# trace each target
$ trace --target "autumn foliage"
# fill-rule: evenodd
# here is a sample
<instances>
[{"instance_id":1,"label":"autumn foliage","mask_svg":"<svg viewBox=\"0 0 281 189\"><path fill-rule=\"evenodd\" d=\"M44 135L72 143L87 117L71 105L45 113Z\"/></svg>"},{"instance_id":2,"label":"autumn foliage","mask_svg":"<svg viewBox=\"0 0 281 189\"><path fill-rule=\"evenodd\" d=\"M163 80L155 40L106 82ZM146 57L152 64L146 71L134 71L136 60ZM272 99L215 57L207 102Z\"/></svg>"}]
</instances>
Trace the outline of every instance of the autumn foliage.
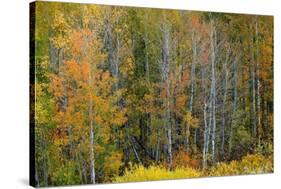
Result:
<instances>
[{"instance_id":1,"label":"autumn foliage","mask_svg":"<svg viewBox=\"0 0 281 189\"><path fill-rule=\"evenodd\" d=\"M273 172L273 105L273 20L271 16L242 15L127 7L49 2L35 2L35 28L34 39L35 57L31 57L35 66L35 82L30 84L34 94L35 103L33 109L35 124L34 132L35 146L35 170L32 179L37 187L63 185L105 183L187 178L244 174L267 173Z\"/></svg>"}]
</instances>

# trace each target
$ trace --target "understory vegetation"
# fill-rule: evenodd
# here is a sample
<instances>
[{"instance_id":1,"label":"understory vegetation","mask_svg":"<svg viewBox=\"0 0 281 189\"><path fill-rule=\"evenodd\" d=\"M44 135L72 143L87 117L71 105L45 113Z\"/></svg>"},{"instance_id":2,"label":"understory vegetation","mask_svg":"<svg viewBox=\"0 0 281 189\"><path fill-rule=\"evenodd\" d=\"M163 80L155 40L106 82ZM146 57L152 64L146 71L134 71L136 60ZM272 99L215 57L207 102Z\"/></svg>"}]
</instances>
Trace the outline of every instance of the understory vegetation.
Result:
<instances>
[{"instance_id":1,"label":"understory vegetation","mask_svg":"<svg viewBox=\"0 0 281 189\"><path fill-rule=\"evenodd\" d=\"M157 180L172 179L193 178L202 176L201 172L196 170L192 168L175 168L175 169L171 171L166 168L162 166L155 166L153 165L146 168L141 165L137 165L139 166L133 167L129 170L126 170L123 176L116 177L113 181L114 182L125 182L144 181Z\"/></svg>"},{"instance_id":2,"label":"understory vegetation","mask_svg":"<svg viewBox=\"0 0 281 189\"><path fill-rule=\"evenodd\" d=\"M123 176L118 176L113 179L113 182L127 182L148 181L168 179L181 179L201 177L214 176L222 176L241 175L248 174L273 173L273 161L272 156L266 157L261 155L255 154L257 155L247 155L240 160L241 161L234 160L230 162L220 162L213 166L205 170L193 167L187 164L181 165L183 166L178 166L170 170L166 167L162 166L157 166L153 165L146 168L142 165L132 166L126 170Z\"/></svg>"}]
</instances>

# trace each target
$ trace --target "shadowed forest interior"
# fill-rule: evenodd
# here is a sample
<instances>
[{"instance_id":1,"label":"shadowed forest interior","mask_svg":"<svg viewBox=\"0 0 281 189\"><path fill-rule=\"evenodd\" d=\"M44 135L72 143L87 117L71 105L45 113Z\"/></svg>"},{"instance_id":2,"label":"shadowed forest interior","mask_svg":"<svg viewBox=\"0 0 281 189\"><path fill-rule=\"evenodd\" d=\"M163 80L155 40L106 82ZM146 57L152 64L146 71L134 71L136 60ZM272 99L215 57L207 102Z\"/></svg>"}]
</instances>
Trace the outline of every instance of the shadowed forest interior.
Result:
<instances>
[{"instance_id":1,"label":"shadowed forest interior","mask_svg":"<svg viewBox=\"0 0 281 189\"><path fill-rule=\"evenodd\" d=\"M35 82L31 84L35 91L35 171L34 178L36 186L68 185L98 183L125 182L244 174L267 173L273 172L273 16L263 16L204 12L181 10L168 10L69 3L37 2L34 5L34 23L35 33L31 42L35 44L35 56L31 66L35 66Z\"/></svg>"}]
</instances>

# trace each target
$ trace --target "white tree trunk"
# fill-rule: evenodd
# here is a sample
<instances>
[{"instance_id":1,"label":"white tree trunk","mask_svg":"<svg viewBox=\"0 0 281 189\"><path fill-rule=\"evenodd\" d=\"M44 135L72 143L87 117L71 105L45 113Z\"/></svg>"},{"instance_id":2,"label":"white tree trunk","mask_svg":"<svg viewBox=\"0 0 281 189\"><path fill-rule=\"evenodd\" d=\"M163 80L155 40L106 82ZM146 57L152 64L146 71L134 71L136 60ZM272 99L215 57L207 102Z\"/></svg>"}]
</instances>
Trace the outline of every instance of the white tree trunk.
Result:
<instances>
[{"instance_id":1,"label":"white tree trunk","mask_svg":"<svg viewBox=\"0 0 281 189\"><path fill-rule=\"evenodd\" d=\"M192 31L192 50L193 54L192 58L191 75L191 85L190 98L189 109L192 115L193 111L194 92L195 90L195 69L196 65L197 51L197 41L195 31ZM197 149L196 138L196 133L197 129L195 129L194 136L194 150L196 153ZM187 147L187 151L189 150ZM188 141L188 138L187 139Z\"/></svg>"},{"instance_id":2,"label":"white tree trunk","mask_svg":"<svg viewBox=\"0 0 281 189\"><path fill-rule=\"evenodd\" d=\"M212 19L211 21L211 30L210 34L211 48L211 67L212 72L211 83L211 93L210 97L211 103L212 121L212 144L212 157L213 163L215 160L215 147L216 129L216 79L215 70L216 52L216 29L214 25L214 21Z\"/></svg>"},{"instance_id":3,"label":"white tree trunk","mask_svg":"<svg viewBox=\"0 0 281 189\"><path fill-rule=\"evenodd\" d=\"M172 133L170 104L170 80L169 75L170 71L169 64L169 38L169 29L166 22L166 16L164 13L163 17L164 17L163 25L161 29L163 33L162 50L161 73L163 82L165 82L165 93L166 91L165 106L166 111L165 120L165 126L167 131L168 145L168 159L169 167L173 166L172 165Z\"/></svg>"},{"instance_id":4,"label":"white tree trunk","mask_svg":"<svg viewBox=\"0 0 281 189\"><path fill-rule=\"evenodd\" d=\"M221 154L224 159L224 153L225 137L225 132L226 112L225 114L226 110L227 95L228 87L228 81L229 71L227 67L228 60L229 56L229 50L228 48L227 55L224 65L224 69L225 75L224 84L223 101L222 113L222 117L221 134Z\"/></svg>"},{"instance_id":5,"label":"white tree trunk","mask_svg":"<svg viewBox=\"0 0 281 189\"><path fill-rule=\"evenodd\" d=\"M147 25L148 15L146 11L145 13L145 21L144 26L145 34L144 38L145 46L145 66L146 74L146 78L149 83L150 80L150 73L149 62L148 55L149 57L148 52L148 36Z\"/></svg>"},{"instance_id":6,"label":"white tree trunk","mask_svg":"<svg viewBox=\"0 0 281 189\"><path fill-rule=\"evenodd\" d=\"M258 124L257 126L258 130L258 146L260 146L261 134L262 127L261 122L261 108L260 87L259 70L259 44L258 39L259 35L258 28L258 18L256 17L255 34L256 50L256 54L257 74L257 108Z\"/></svg>"},{"instance_id":7,"label":"white tree trunk","mask_svg":"<svg viewBox=\"0 0 281 189\"><path fill-rule=\"evenodd\" d=\"M206 169L207 167L207 153L208 149L207 151L208 145L207 147L208 141L208 131L207 116L207 104L205 99L204 104L204 109L203 107L204 116L204 138L203 153L203 169Z\"/></svg>"},{"instance_id":8,"label":"white tree trunk","mask_svg":"<svg viewBox=\"0 0 281 189\"><path fill-rule=\"evenodd\" d=\"M89 107L89 115L90 133L90 151L91 171L91 181L94 185L95 183L95 176L96 178L95 171L95 163L94 146L94 135L93 118L93 103L92 94L90 94ZM90 69L89 77L89 81L90 93L93 91L92 90L92 72Z\"/></svg>"}]
</instances>

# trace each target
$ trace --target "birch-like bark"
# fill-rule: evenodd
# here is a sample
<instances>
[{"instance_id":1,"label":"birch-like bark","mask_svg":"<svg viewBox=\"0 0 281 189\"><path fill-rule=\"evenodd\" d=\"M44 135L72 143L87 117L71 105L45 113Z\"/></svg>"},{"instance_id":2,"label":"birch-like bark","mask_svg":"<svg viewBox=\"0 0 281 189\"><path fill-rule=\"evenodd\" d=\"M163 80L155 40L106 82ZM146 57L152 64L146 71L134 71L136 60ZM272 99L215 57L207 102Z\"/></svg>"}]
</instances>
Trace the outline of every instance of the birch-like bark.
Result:
<instances>
[{"instance_id":1,"label":"birch-like bark","mask_svg":"<svg viewBox=\"0 0 281 189\"><path fill-rule=\"evenodd\" d=\"M148 16L147 12L145 12L145 16L144 29L145 30L144 33L145 37L144 35L145 49L145 66L146 74L146 78L149 83L150 80L150 72L149 61L148 56L149 58L148 51L148 35L147 26Z\"/></svg>"},{"instance_id":2,"label":"birch-like bark","mask_svg":"<svg viewBox=\"0 0 281 189\"><path fill-rule=\"evenodd\" d=\"M193 31L192 36L192 50L193 54L192 58L191 75L191 89L190 96L189 109L192 114L193 108L193 101L194 95L195 75L195 71L197 52L197 45L195 37L195 31Z\"/></svg>"},{"instance_id":3,"label":"birch-like bark","mask_svg":"<svg viewBox=\"0 0 281 189\"><path fill-rule=\"evenodd\" d=\"M206 74L205 68L202 68L201 73L201 79L203 87L204 95L204 104L203 108L204 126L204 140L202 156L203 155L202 165L203 169L206 169L208 165L207 158L208 160L208 154L209 142L210 128L209 130L210 125L208 125L208 120L207 122L208 117L207 114L208 114L207 110L209 105L208 106L208 102L207 87L205 82L204 82Z\"/></svg>"},{"instance_id":4,"label":"birch-like bark","mask_svg":"<svg viewBox=\"0 0 281 189\"><path fill-rule=\"evenodd\" d=\"M227 97L228 85L228 81L229 71L227 67L229 57L229 53L230 49L229 48L226 55L226 59L224 63L223 68L225 73L224 84L223 100L222 111L222 116L221 133L221 154L224 159L224 153L225 137L225 130L226 114L226 103Z\"/></svg>"},{"instance_id":5,"label":"birch-like bark","mask_svg":"<svg viewBox=\"0 0 281 189\"><path fill-rule=\"evenodd\" d=\"M216 52L216 30L213 19L212 21L211 19L211 27L210 38L211 44L210 42L211 48L211 67L212 72L211 83L211 92L210 97L211 102L212 128L212 157L213 163L215 160L215 147L216 129L216 81L215 70Z\"/></svg>"},{"instance_id":6,"label":"birch-like bark","mask_svg":"<svg viewBox=\"0 0 281 189\"><path fill-rule=\"evenodd\" d=\"M164 21L163 26L161 29L162 33L163 31L162 51L162 60L161 69L162 79L164 83L165 81L165 91L166 95L165 102L166 115L165 116L165 124L167 132L168 146L168 160L169 166L171 169L172 163L172 135L171 120L170 101L170 80L169 75L170 71L169 62L169 37L169 29L166 22L166 16L164 13Z\"/></svg>"},{"instance_id":7,"label":"birch-like bark","mask_svg":"<svg viewBox=\"0 0 281 189\"><path fill-rule=\"evenodd\" d=\"M204 138L203 153L203 164L202 162L203 169L206 169L207 167L207 153L208 149L207 151L208 147L207 145L208 143L208 131L207 116L207 107L206 98L204 101L204 106L203 110L204 114Z\"/></svg>"},{"instance_id":8,"label":"birch-like bark","mask_svg":"<svg viewBox=\"0 0 281 189\"><path fill-rule=\"evenodd\" d=\"M258 132L258 146L260 146L261 140L261 132L262 128L261 121L261 105L260 88L259 70L259 43L258 39L259 35L258 26L258 18L256 17L255 31L255 35L256 51L256 59L257 69L256 67L257 75L257 107L258 125L257 124Z\"/></svg>"},{"instance_id":9,"label":"birch-like bark","mask_svg":"<svg viewBox=\"0 0 281 189\"><path fill-rule=\"evenodd\" d=\"M135 145L135 141L133 137L130 137L130 141L134 152L137 160L139 164L140 163L141 165L141 161L136 149Z\"/></svg>"},{"instance_id":10,"label":"birch-like bark","mask_svg":"<svg viewBox=\"0 0 281 189\"><path fill-rule=\"evenodd\" d=\"M95 184L95 176L96 178L95 169L95 162L94 145L94 137L93 114L93 106L92 89L92 70L90 70L89 77L90 94L89 105L89 114L90 138L90 152L91 170L91 183Z\"/></svg>"},{"instance_id":11,"label":"birch-like bark","mask_svg":"<svg viewBox=\"0 0 281 189\"><path fill-rule=\"evenodd\" d=\"M197 44L195 31L193 29L192 34L192 50L193 54L192 58L191 75L191 87L190 98L189 109L192 115L193 115L193 103L194 99L195 83L195 69L196 65L197 51ZM194 136L194 150L197 151L197 147L196 140L197 142L196 135L197 129L195 129ZM187 151L189 150L187 147ZM188 141L188 138L187 139Z\"/></svg>"}]
</instances>

